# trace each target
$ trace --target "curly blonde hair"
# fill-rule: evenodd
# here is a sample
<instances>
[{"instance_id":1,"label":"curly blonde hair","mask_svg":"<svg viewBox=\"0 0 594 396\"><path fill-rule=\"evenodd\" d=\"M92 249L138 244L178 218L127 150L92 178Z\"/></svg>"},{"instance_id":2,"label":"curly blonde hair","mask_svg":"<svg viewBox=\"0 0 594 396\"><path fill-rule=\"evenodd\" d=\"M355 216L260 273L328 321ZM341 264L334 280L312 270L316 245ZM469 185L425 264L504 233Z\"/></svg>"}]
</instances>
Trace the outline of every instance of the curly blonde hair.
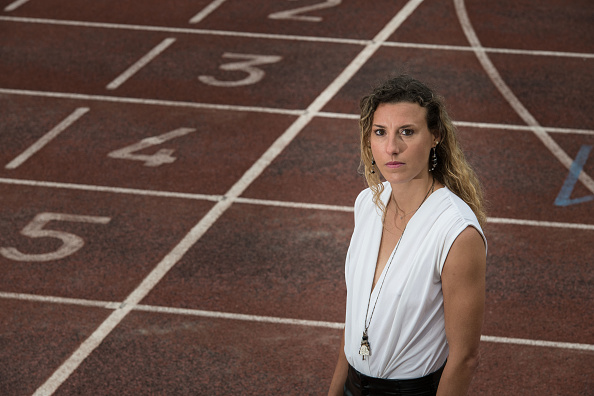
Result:
<instances>
[{"instance_id":1,"label":"curly blonde hair","mask_svg":"<svg viewBox=\"0 0 594 396\"><path fill-rule=\"evenodd\" d=\"M373 193L373 201L385 215L386 207L379 198L384 189L378 172L372 172L372 164L373 158L369 140L375 111L380 104L405 102L418 104L426 110L426 118L428 129L440 140L436 148L438 163L432 173L435 179L444 185L470 206L482 227L486 222L486 213L482 188L474 171L465 158L457 138L457 131L445 108L444 100L423 83L407 75L401 75L389 79L360 100L361 115L360 120L361 168L368 184Z\"/></svg>"}]
</instances>

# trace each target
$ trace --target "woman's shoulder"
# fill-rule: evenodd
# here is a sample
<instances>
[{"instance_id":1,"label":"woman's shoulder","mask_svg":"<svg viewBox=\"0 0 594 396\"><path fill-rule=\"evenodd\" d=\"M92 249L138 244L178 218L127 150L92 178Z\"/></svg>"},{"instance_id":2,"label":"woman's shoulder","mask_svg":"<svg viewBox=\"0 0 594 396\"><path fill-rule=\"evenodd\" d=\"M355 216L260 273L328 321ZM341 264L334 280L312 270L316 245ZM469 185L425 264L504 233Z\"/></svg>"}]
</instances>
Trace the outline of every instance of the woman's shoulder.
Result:
<instances>
[{"instance_id":1,"label":"woman's shoulder","mask_svg":"<svg viewBox=\"0 0 594 396\"><path fill-rule=\"evenodd\" d=\"M373 194L371 188L367 188L363 190L357 195L355 202L355 208L361 207L360 206L364 203L370 201L371 201Z\"/></svg>"},{"instance_id":2,"label":"woman's shoulder","mask_svg":"<svg viewBox=\"0 0 594 396\"><path fill-rule=\"evenodd\" d=\"M478 220L475 214L467 203L463 199L447 188L441 189L442 198L440 206L441 207L439 218L438 223L443 224L443 227L449 230L450 237L456 238L460 233L469 227L476 229L486 244L486 238Z\"/></svg>"},{"instance_id":3,"label":"woman's shoulder","mask_svg":"<svg viewBox=\"0 0 594 396\"><path fill-rule=\"evenodd\" d=\"M374 201L374 191L370 188L366 188L359 193L355 201L354 207L355 225L362 225L363 223L367 223L377 218L382 218L383 214L379 206ZM384 182L383 191L381 194L381 200L385 203L385 193L389 194L389 183L387 189Z\"/></svg>"},{"instance_id":4,"label":"woman's shoulder","mask_svg":"<svg viewBox=\"0 0 594 396\"><path fill-rule=\"evenodd\" d=\"M370 208L377 207L373 201L373 190L368 187L360 192L357 197L355 201L355 211L362 210L367 210ZM389 194L389 190L392 190L388 182L383 182L383 190L381 194L381 200L385 201L384 194Z\"/></svg>"},{"instance_id":5,"label":"woman's shoulder","mask_svg":"<svg viewBox=\"0 0 594 396\"><path fill-rule=\"evenodd\" d=\"M461 198L456 194L450 190L446 187L439 190L441 193L443 198L441 202L444 212L448 213L451 216L457 217L461 220L478 224L478 220L476 216L468 204Z\"/></svg>"}]
</instances>

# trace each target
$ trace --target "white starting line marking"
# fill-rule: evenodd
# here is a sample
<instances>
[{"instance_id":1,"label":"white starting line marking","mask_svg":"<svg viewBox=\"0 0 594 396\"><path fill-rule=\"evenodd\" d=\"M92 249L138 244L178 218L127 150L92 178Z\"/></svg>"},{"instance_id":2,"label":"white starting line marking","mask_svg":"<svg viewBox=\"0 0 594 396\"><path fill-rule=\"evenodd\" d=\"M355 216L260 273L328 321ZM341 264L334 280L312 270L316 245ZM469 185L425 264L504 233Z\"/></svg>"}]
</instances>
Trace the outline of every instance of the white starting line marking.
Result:
<instances>
[{"instance_id":1,"label":"white starting line marking","mask_svg":"<svg viewBox=\"0 0 594 396\"><path fill-rule=\"evenodd\" d=\"M52 140L90 110L89 108L82 107L77 109L65 119L43 136L36 142L22 153L11 161L4 167L7 169L14 169L23 164L27 160L44 147Z\"/></svg>"},{"instance_id":2,"label":"white starting line marking","mask_svg":"<svg viewBox=\"0 0 594 396\"><path fill-rule=\"evenodd\" d=\"M174 38L167 38L155 47L131 66L119 76L107 85L105 89L111 90L115 90L130 78L164 51L172 44L177 40Z\"/></svg>"},{"instance_id":3,"label":"white starting line marking","mask_svg":"<svg viewBox=\"0 0 594 396\"><path fill-rule=\"evenodd\" d=\"M10 12L15 10L29 1L30 0L18 0L11 3L4 8L5 13L6 12Z\"/></svg>"},{"instance_id":4,"label":"white starting line marking","mask_svg":"<svg viewBox=\"0 0 594 396\"><path fill-rule=\"evenodd\" d=\"M200 22L213 12L225 2L227 0L215 0L201 11L189 20L190 25L191 24L196 24Z\"/></svg>"}]
</instances>

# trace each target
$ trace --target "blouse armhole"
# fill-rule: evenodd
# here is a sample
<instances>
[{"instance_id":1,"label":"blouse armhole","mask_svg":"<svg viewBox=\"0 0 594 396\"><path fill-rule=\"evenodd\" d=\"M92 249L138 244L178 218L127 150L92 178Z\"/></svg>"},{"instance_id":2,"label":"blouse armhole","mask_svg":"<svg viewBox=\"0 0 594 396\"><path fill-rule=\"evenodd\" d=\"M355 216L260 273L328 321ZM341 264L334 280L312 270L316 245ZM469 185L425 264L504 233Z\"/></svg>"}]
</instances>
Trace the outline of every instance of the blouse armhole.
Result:
<instances>
[{"instance_id":1,"label":"blouse armhole","mask_svg":"<svg viewBox=\"0 0 594 396\"><path fill-rule=\"evenodd\" d=\"M487 241L485 236L480 226L476 225L471 222L465 222L453 232L448 233L444 242L443 250L438 264L439 266L438 270L441 277L444 266L452 246L460 234L465 230L470 227L475 229L479 234L483 240L485 248L485 255L487 255Z\"/></svg>"}]
</instances>

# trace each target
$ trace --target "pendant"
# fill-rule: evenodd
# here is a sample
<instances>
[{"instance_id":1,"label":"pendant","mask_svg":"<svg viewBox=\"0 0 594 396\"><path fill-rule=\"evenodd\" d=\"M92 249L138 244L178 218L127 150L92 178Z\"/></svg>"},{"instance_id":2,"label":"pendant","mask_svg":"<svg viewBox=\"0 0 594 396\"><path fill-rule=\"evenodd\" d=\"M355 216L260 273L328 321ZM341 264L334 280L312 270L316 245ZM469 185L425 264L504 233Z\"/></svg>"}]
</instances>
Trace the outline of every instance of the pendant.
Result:
<instances>
[{"instance_id":1,"label":"pendant","mask_svg":"<svg viewBox=\"0 0 594 396\"><path fill-rule=\"evenodd\" d=\"M370 356L370 345L368 341L367 331L364 331L362 338L359 354L361 355L363 360L365 360L366 356Z\"/></svg>"}]
</instances>

